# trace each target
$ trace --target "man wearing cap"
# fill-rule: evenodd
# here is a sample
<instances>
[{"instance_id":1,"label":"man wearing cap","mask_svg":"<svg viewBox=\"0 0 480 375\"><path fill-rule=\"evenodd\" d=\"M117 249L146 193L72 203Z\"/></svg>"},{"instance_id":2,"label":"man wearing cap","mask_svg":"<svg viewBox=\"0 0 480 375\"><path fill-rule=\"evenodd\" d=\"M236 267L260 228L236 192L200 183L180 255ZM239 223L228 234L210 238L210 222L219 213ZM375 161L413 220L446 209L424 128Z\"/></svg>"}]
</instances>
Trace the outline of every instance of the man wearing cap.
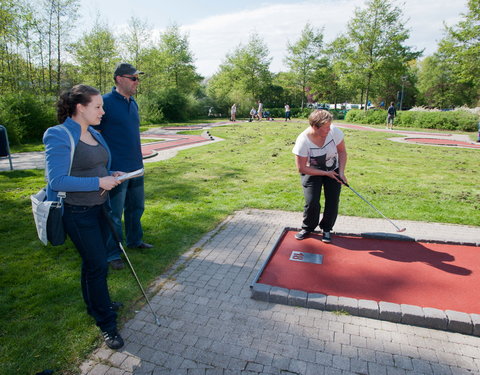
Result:
<instances>
[{"instance_id":1,"label":"man wearing cap","mask_svg":"<svg viewBox=\"0 0 480 375\"><path fill-rule=\"evenodd\" d=\"M117 65L113 76L115 84L111 92L103 95L104 109L105 113L99 126L94 127L101 132L109 147L112 157L112 170L118 170L130 172L143 168L139 126L140 122L138 110L138 105L133 96L137 91L139 80L139 75L143 73L130 64L121 62ZM133 248L148 249L154 247L143 241L143 232L141 222L141 218L144 211L144 177L140 176L125 181L109 192L113 220L118 234L122 239L122 214L124 215L126 238L127 247ZM108 261L113 269L124 269L124 264L120 257L120 249L111 235L109 242L109 248Z\"/></svg>"}]
</instances>

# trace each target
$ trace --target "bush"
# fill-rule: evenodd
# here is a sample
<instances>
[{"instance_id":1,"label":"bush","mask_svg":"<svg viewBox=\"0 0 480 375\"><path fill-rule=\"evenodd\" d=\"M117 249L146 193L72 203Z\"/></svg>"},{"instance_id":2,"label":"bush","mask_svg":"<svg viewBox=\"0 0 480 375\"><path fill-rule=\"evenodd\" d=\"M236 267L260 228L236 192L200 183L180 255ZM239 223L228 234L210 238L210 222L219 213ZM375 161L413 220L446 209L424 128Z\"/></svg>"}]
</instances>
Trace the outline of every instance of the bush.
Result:
<instances>
[{"instance_id":1,"label":"bush","mask_svg":"<svg viewBox=\"0 0 480 375\"><path fill-rule=\"evenodd\" d=\"M47 128L57 123L55 110L53 101L47 101L41 97L31 93L22 92L18 93L12 93L3 95L0 99L0 123L7 128L10 144L20 144L26 141L38 141L42 139L43 134Z\"/></svg>"},{"instance_id":2,"label":"bush","mask_svg":"<svg viewBox=\"0 0 480 375\"><path fill-rule=\"evenodd\" d=\"M283 108L269 108L266 110L270 112L270 116L276 118L284 118L285 116L285 109Z\"/></svg>"},{"instance_id":3,"label":"bush","mask_svg":"<svg viewBox=\"0 0 480 375\"><path fill-rule=\"evenodd\" d=\"M144 95L138 97L139 110L141 123L145 125L153 124L157 124L163 122L164 118L163 113L159 107L157 98L154 94L146 96Z\"/></svg>"},{"instance_id":4,"label":"bush","mask_svg":"<svg viewBox=\"0 0 480 375\"><path fill-rule=\"evenodd\" d=\"M341 109L330 109L329 112L331 112L333 115L334 119L338 119L340 120L344 119L346 115L346 111Z\"/></svg>"},{"instance_id":5,"label":"bush","mask_svg":"<svg viewBox=\"0 0 480 375\"><path fill-rule=\"evenodd\" d=\"M472 131L476 131L479 119L477 115L468 111L459 110L446 112L438 111L398 111L395 120L396 124L405 127L409 127L435 129L449 130ZM383 124L386 122L387 112L384 110L371 110L367 111L359 110L349 110L345 118L348 122L367 124Z\"/></svg>"},{"instance_id":6,"label":"bush","mask_svg":"<svg viewBox=\"0 0 480 375\"><path fill-rule=\"evenodd\" d=\"M478 131L478 124L480 121L480 116L472 112L468 111L459 110L454 112L457 124L457 129L463 131Z\"/></svg>"},{"instance_id":7,"label":"bush","mask_svg":"<svg viewBox=\"0 0 480 375\"><path fill-rule=\"evenodd\" d=\"M345 120L351 122L357 123L361 123L363 124L368 123L366 119L367 117L366 112L362 110L354 109L348 111L345 117Z\"/></svg>"},{"instance_id":8,"label":"bush","mask_svg":"<svg viewBox=\"0 0 480 375\"><path fill-rule=\"evenodd\" d=\"M294 117L298 118L302 118L306 119L311 114L312 110L313 109L306 108L300 109L302 108L294 108L292 109L291 110L291 116Z\"/></svg>"},{"instance_id":9,"label":"bush","mask_svg":"<svg viewBox=\"0 0 480 375\"><path fill-rule=\"evenodd\" d=\"M139 105L142 117L142 123L145 124L158 123L163 121L174 122L180 122L184 121L188 118L189 102L186 96L181 93L176 89L172 88L168 88L163 90L150 93L148 98L146 97L139 98Z\"/></svg>"}]
</instances>

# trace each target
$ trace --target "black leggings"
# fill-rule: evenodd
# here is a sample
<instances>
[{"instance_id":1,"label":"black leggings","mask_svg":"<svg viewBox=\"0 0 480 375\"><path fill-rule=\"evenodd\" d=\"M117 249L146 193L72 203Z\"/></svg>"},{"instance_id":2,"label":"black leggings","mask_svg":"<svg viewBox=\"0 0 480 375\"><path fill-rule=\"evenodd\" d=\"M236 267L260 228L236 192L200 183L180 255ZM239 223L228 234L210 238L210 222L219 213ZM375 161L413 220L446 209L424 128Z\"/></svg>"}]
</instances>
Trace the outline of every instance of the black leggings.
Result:
<instances>
[{"instance_id":1,"label":"black leggings","mask_svg":"<svg viewBox=\"0 0 480 375\"><path fill-rule=\"evenodd\" d=\"M302 175L301 177L305 200L302 229L309 231L314 231L318 224L324 232L331 231L335 223L338 214L339 200L341 189L341 184L332 178L324 176L320 176ZM322 189L322 185L324 189L325 205L322 219L320 222L320 215L321 207L320 200Z\"/></svg>"}]
</instances>

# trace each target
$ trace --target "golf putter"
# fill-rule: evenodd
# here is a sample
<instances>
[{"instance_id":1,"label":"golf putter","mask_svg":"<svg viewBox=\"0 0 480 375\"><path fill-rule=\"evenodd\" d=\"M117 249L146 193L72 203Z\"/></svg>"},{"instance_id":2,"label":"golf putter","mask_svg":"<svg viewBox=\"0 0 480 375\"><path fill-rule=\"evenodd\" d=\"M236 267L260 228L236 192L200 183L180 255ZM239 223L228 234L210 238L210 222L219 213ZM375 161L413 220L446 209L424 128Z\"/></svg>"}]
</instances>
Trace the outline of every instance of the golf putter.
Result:
<instances>
[{"instance_id":1,"label":"golf putter","mask_svg":"<svg viewBox=\"0 0 480 375\"><path fill-rule=\"evenodd\" d=\"M112 220L110 216L105 207L103 207L103 211L106 218L111 231L114 237L123 253L132 272L138 284L153 315L155 319L155 323L159 326L161 326L160 320L155 312L152 307L149 299L145 292L145 291L140 282L138 277L122 244L122 242L118 235L116 231Z\"/></svg>"},{"instance_id":2,"label":"golf putter","mask_svg":"<svg viewBox=\"0 0 480 375\"><path fill-rule=\"evenodd\" d=\"M337 177L341 182L342 184L346 186L359 197L364 201L377 212L390 223L395 227L397 232L403 232L407 229L405 227L403 228L398 227L393 221L388 218L368 201L356 191L347 183L337 176Z\"/></svg>"}]
</instances>

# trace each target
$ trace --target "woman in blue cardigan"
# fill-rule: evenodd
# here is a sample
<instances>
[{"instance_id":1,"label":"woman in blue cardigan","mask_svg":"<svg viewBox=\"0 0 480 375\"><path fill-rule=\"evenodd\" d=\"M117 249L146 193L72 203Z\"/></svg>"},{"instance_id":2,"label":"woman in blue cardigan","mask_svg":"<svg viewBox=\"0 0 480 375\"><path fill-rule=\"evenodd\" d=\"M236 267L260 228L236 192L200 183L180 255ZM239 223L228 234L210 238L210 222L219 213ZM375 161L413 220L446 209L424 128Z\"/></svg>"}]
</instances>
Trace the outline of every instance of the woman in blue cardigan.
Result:
<instances>
[{"instance_id":1,"label":"woman in blue cardigan","mask_svg":"<svg viewBox=\"0 0 480 375\"><path fill-rule=\"evenodd\" d=\"M108 269L106 243L109 232L108 222L104 216L106 211L104 206L108 204L108 191L121 183L115 179L124 172L110 172L110 153L108 147L100 134L90 126L99 124L104 113L102 97L97 89L84 85L78 85L61 95L57 104L57 118L70 132L76 144L70 172L71 146L70 137L63 127L57 126L47 129L43 137L46 153L46 169L48 182L47 193L49 200L58 200L57 192L65 192L63 219L66 231L79 252L82 259L81 282L83 297L87 307L87 311L95 320L102 332L107 346L116 350L124 345L123 340L117 330L117 313L119 304L111 301L107 284L107 273Z\"/></svg>"}]
</instances>

